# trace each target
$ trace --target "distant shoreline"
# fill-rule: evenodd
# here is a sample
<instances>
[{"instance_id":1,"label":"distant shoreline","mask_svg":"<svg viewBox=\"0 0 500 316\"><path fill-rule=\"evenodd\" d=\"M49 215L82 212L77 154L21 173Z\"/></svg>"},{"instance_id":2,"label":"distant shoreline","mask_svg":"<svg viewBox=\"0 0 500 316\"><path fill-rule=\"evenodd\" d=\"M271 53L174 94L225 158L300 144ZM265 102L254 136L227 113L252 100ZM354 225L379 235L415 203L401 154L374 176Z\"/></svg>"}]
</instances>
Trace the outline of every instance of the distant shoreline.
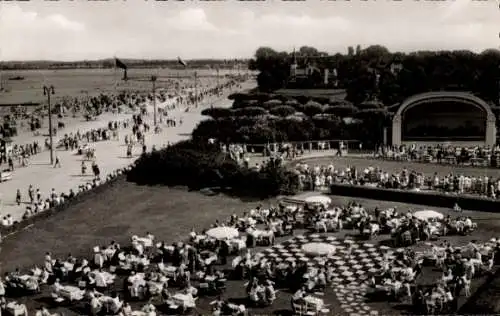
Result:
<instances>
[{"instance_id":1,"label":"distant shoreline","mask_svg":"<svg viewBox=\"0 0 500 316\"><path fill-rule=\"evenodd\" d=\"M249 59L213 60L187 60L187 66L180 65L177 60L149 60L127 59L120 59L130 69L146 69L165 68L177 70L188 69L198 69L202 68L209 69L216 69L217 68L225 70L240 68L246 70L248 67ZM0 71L31 70L61 70L90 69L111 69L115 68L115 63L114 59L104 59L106 60L60 61L50 61L45 60L35 61L0 61Z\"/></svg>"}]
</instances>

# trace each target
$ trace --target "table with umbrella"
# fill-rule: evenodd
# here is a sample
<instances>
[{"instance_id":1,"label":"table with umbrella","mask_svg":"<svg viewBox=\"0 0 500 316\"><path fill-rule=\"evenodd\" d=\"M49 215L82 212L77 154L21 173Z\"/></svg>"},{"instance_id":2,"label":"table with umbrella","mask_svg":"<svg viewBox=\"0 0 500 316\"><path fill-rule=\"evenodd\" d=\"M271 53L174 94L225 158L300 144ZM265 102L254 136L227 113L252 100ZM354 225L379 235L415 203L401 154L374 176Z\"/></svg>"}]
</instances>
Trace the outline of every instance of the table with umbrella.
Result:
<instances>
[{"instance_id":1,"label":"table with umbrella","mask_svg":"<svg viewBox=\"0 0 500 316\"><path fill-rule=\"evenodd\" d=\"M413 214L414 217L418 219L423 221L436 220L441 220L444 218L443 214L440 213L433 210L421 210L423 211L418 211Z\"/></svg>"},{"instance_id":2,"label":"table with umbrella","mask_svg":"<svg viewBox=\"0 0 500 316\"><path fill-rule=\"evenodd\" d=\"M330 205L332 202L331 198L328 197L323 195L317 195L315 196L311 196L306 198L304 201L307 203L318 205L321 205L326 207Z\"/></svg>"},{"instance_id":3,"label":"table with umbrella","mask_svg":"<svg viewBox=\"0 0 500 316\"><path fill-rule=\"evenodd\" d=\"M210 237L218 240L229 239L233 239L238 237L239 233L237 229L230 227L217 227L211 229L206 232L206 235Z\"/></svg>"}]
</instances>

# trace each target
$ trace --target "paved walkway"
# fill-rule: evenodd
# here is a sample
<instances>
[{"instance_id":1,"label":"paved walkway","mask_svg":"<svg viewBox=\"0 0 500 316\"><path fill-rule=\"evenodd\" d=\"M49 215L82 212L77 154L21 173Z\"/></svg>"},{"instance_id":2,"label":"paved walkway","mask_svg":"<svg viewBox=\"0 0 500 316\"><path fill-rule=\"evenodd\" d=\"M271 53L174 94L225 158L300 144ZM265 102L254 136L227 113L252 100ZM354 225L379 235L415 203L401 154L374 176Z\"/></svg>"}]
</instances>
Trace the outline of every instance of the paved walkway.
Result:
<instances>
[{"instance_id":1,"label":"paved walkway","mask_svg":"<svg viewBox=\"0 0 500 316\"><path fill-rule=\"evenodd\" d=\"M330 149L326 150L317 150L305 151L303 155L299 156L292 160L286 160L286 163L293 163L293 161L299 161L307 159L311 159L325 157L330 157L334 158L337 153L337 149ZM262 154L250 154L249 158L250 158L249 164L252 166L256 164L261 164L264 162L269 160L269 157L263 157ZM362 154L356 153L347 153L342 157L346 157L367 158L373 155Z\"/></svg>"},{"instance_id":2,"label":"paved walkway","mask_svg":"<svg viewBox=\"0 0 500 316\"><path fill-rule=\"evenodd\" d=\"M15 169L12 180L0 184L0 216L10 215L16 220L21 219L27 204L16 205L15 200L16 189L20 189L23 197L22 201L27 201L29 184L33 184L35 190L39 188L43 197L49 196L52 188L57 192L67 192L91 180L91 176L81 176L81 156L76 155L74 151L57 150L56 154L60 159L62 168L54 168L50 163L50 154L47 150L31 158L29 167ZM196 124L202 119L201 110L214 102L214 98L203 101L198 109L191 108L190 112L184 112L184 108L169 112L169 116L178 118L182 116L183 124L168 128L164 126L162 133L154 134L152 130L146 137L146 143L149 149L154 145L158 148L169 142L176 142L188 138ZM129 165L141 154L143 148L135 147L134 152L134 158L126 158L126 148L123 141L125 133L129 135L130 131L120 130L120 141L104 141L91 144L96 150L96 161L101 171L102 177L106 177L111 172ZM108 121L128 118L132 115L118 115L106 114L97 122L82 122L77 126L67 127L62 134L73 132L78 129L85 131L93 128L107 126ZM229 107L232 103L226 96L236 90L232 90L225 93L215 104L219 107ZM255 86L255 82L251 81L241 85L243 91ZM29 137L23 135L22 140L30 141ZM145 119L152 121L153 115L151 114ZM87 170L90 172L90 165Z\"/></svg>"}]
</instances>

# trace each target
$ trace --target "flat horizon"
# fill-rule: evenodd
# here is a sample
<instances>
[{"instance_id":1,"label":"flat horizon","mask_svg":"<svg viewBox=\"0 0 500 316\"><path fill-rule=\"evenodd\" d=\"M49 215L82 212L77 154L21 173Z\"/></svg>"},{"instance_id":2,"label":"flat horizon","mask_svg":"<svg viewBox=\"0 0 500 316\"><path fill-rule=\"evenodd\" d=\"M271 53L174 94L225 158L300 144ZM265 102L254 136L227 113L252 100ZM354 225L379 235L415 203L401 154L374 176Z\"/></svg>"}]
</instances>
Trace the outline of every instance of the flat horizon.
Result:
<instances>
[{"instance_id":1,"label":"flat horizon","mask_svg":"<svg viewBox=\"0 0 500 316\"><path fill-rule=\"evenodd\" d=\"M33 0L24 2L12 2L0 1L0 59L16 62L43 61L62 61L98 60L118 56L125 59L176 59L178 55L185 60L251 58L259 46L270 47L278 51L292 51L294 47L311 46L332 54L339 52L345 54L348 46L383 45L393 52L402 52L440 50L468 50L478 53L487 49L498 48L499 16L498 5L496 1L324 1L285 2L273 0L254 2L230 1L218 2L110 1L104 2L90 1L49 1Z\"/></svg>"},{"instance_id":2,"label":"flat horizon","mask_svg":"<svg viewBox=\"0 0 500 316\"><path fill-rule=\"evenodd\" d=\"M105 57L107 58L86 59L64 60L37 59L21 60L0 60L0 64L5 63L34 63L38 62L43 63L67 63L90 62L96 62L110 60L112 60L116 57ZM485 48L484 50L476 52L465 48L461 49L459 48L451 50L443 49L427 50L397 51L393 51L389 50L391 54L400 53L407 54L432 51L434 52L447 51L469 51L473 53L478 54L488 50L492 50L500 52L500 48ZM251 60L254 56L248 57L236 57L226 58L222 57L218 58L200 58L182 59L186 61L212 61L216 62L233 61L243 62ZM167 62L177 62L177 57L173 58L158 59L156 58L143 58L115 56L121 60L144 61ZM347 55L347 46L346 48L346 52L340 52L328 53L328 56L333 56L337 54ZM349 46L355 47L355 45L351 45ZM367 48L368 47L362 47L362 49Z\"/></svg>"}]
</instances>

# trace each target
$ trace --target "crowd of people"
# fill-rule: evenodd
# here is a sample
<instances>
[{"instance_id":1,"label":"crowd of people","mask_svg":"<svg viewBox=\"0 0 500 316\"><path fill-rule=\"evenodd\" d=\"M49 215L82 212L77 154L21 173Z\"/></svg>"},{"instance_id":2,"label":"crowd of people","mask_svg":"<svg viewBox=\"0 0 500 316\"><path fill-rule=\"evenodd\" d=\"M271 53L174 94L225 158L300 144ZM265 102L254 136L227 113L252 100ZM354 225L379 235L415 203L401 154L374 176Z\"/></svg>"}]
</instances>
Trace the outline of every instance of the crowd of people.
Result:
<instances>
[{"instance_id":1,"label":"crowd of people","mask_svg":"<svg viewBox=\"0 0 500 316\"><path fill-rule=\"evenodd\" d=\"M254 253L251 248L273 246L276 238L289 235L299 228L317 231L358 230L362 234L374 224L378 225L380 234L392 232L393 238L403 226L407 230L417 227L413 242L401 245L407 249L395 251L388 250L384 256L383 269L371 274L372 292L411 298L417 308L425 308L428 313L452 311L455 298L463 291L467 295L471 278L492 270L496 253L500 248L500 243L493 241L483 244L476 242L464 248L455 248L451 245L435 246L425 252L416 252L409 249L417 240L430 241L441 235L470 232L475 228L470 218L430 217L424 218L410 211L399 213L395 208L384 210L368 210L358 203L352 203L343 207L332 207L328 201L293 205L281 204L265 209L261 206L239 215L234 214L225 221L216 221L209 229L199 232L192 230L184 241L171 244L158 240L148 232L144 237L132 236L129 245L121 245L112 241L107 245L93 247L91 258L76 258L69 254L67 258L55 258L48 252L43 263L26 272L17 270L6 274L0 286L0 294L4 309L26 310L26 306L5 300L15 291L47 293L46 286L50 286L50 297L58 304L82 301L86 307L85 314L95 315L156 315L157 309L165 309L180 314L196 308L197 297L220 295L211 303L213 315L244 315L248 308L272 306L278 295L276 288L287 288L295 292L290 303L293 310L326 314L330 313L321 298L313 294L327 288L335 277L335 267L327 256L320 266L309 265L307 261L292 261L274 262L263 258L259 252ZM425 261L430 261L444 271L443 280L436 280L436 286L428 291L415 282ZM240 305L223 298L228 276L246 281L247 302ZM438 223L446 227L438 233L430 228ZM142 304L140 310L132 314L132 307L138 306L137 302ZM225 268L229 262L232 268L229 276ZM117 284L123 281L123 289L118 291ZM51 315L47 309L41 309L46 315Z\"/></svg>"},{"instance_id":2,"label":"crowd of people","mask_svg":"<svg viewBox=\"0 0 500 316\"><path fill-rule=\"evenodd\" d=\"M107 182L111 181L131 168L127 167L110 173L104 178L97 176L74 189L70 189L69 192L58 192L53 188L45 196L38 188L35 190L32 184L27 189L27 198L24 199L20 189L17 189L16 196L16 203L19 205L24 204L28 204L22 217L23 221L49 210L71 202L74 198L83 193L96 188ZM0 233L9 233L17 228L19 221L15 220L11 214L3 216L0 227Z\"/></svg>"},{"instance_id":3,"label":"crowd of people","mask_svg":"<svg viewBox=\"0 0 500 316\"><path fill-rule=\"evenodd\" d=\"M28 190L30 200L23 217L25 219L34 215L52 205L58 204L64 197L71 196L88 188L98 185L100 181L100 170L95 160L95 149L91 144L99 141L120 140L119 129L125 129L124 141L127 148L127 157L132 157L133 147L139 145L144 153L147 148L144 136L150 128L143 117L150 114L147 107L148 96L152 100L153 95L134 93L121 93L117 95L103 95L91 98L91 104L100 111L115 111L120 104L124 104L132 109L139 108L143 114L133 115L131 119L127 119L123 121L109 121L107 127L95 128L85 132L78 131L64 134L55 144L56 148L68 151L74 151L83 156L81 167L81 175L87 175L87 161L92 161L91 166L94 176L93 180L67 193L55 193L55 188L50 191L48 199L42 198L39 188L35 194L32 184ZM166 122L166 127L174 127L182 123L182 118L169 116L169 112L180 106L192 106L195 102L189 98L188 87L179 87L177 93L172 95L160 91L156 97L165 101L165 106L161 110L160 123ZM1 161L8 162L10 171L14 171L14 163L17 156L21 166L28 166L30 156L40 152L44 149L50 149L50 142L47 138L43 148L36 142L22 146L14 144L11 150L4 150ZM220 86L213 88L206 86L201 87L198 92L201 97L200 101L207 97L215 96L224 89L231 88L239 85L239 80L224 81ZM76 99L72 100L66 99L59 109L63 114L71 109L78 111L85 110L89 99ZM25 201L21 189L17 189L16 196L16 201L18 205ZM11 227L14 221L11 215L7 214L3 220ZM56 153L54 167L61 167L62 162ZM36 113L42 115L43 112L35 111L31 117L35 117Z\"/></svg>"},{"instance_id":4,"label":"crowd of people","mask_svg":"<svg viewBox=\"0 0 500 316\"><path fill-rule=\"evenodd\" d=\"M477 166L500 167L500 146L498 145L492 147L486 146L463 147L450 145L424 146L418 146L414 145L408 146L380 146L374 153L375 158L404 161L413 161L431 163L461 165Z\"/></svg>"},{"instance_id":5,"label":"crowd of people","mask_svg":"<svg viewBox=\"0 0 500 316\"><path fill-rule=\"evenodd\" d=\"M473 176L462 174L455 174L451 173L443 176L436 173L432 175L404 168L399 172L389 172L377 167L357 168L353 166L345 168L337 168L332 164L328 165L311 167L304 163L300 163L295 166L295 170L299 173L300 184L303 189L314 190L324 188L328 188L330 184L339 183L343 183L355 185L369 185L383 188L417 190L430 190L439 192L461 194L469 194L492 198L497 198L500 192L500 180L486 175L482 176Z\"/></svg>"},{"instance_id":6,"label":"crowd of people","mask_svg":"<svg viewBox=\"0 0 500 316\"><path fill-rule=\"evenodd\" d=\"M82 176L87 175L87 161L90 161L93 174L93 178L86 183L78 186L78 188L70 189L69 192L57 192L53 187L46 197L37 187L36 190L30 183L25 196L20 189L16 190L16 203L19 205L27 203L22 219L25 220L52 208L63 204L72 199L79 194L97 187L121 174L121 170L110 173L105 179L101 179L99 167L95 160L95 149L90 145L95 142L114 139L119 140L117 131L121 128L131 130L123 138L124 142L127 147L127 152L132 156L132 151L135 146L140 146L144 153L147 149L144 136L149 129L141 115L133 115L131 120L126 120L122 122L115 121L109 122L107 128L93 129L89 131L66 134L60 141L58 147L77 152L78 154L83 156L81 167L81 172ZM16 223L11 215L8 214L3 217L1 225L8 232ZM61 162L57 156L54 167L60 167Z\"/></svg>"}]
</instances>

